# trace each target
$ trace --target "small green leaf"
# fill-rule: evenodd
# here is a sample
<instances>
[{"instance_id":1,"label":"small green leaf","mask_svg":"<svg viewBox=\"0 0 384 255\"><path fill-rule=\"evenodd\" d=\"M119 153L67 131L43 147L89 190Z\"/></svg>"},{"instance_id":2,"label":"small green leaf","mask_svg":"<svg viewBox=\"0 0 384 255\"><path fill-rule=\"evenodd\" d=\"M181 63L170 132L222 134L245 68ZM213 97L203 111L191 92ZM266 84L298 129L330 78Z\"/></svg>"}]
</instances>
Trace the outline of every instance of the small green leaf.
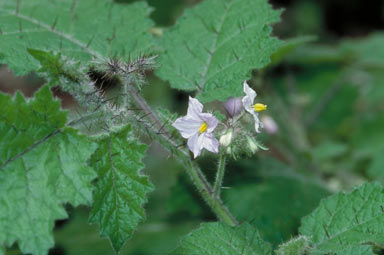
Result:
<instances>
[{"instance_id":1,"label":"small green leaf","mask_svg":"<svg viewBox=\"0 0 384 255\"><path fill-rule=\"evenodd\" d=\"M277 64L298 47L316 40L316 36L298 36L300 37L291 38L284 41L282 46L271 56L272 62L271 60L271 65L275 65Z\"/></svg>"},{"instance_id":2,"label":"small green leaf","mask_svg":"<svg viewBox=\"0 0 384 255\"><path fill-rule=\"evenodd\" d=\"M66 112L60 111L60 103L53 98L49 89L45 86L37 92L34 99L28 101L18 92L13 99L8 95L0 94L0 135L0 244L10 246L17 241L22 252L36 254L47 254L48 250L54 243L52 235L55 220L67 218L67 214L61 204L70 203L75 206L82 204L90 204L92 200L92 187L91 182L97 175L85 164L96 148L96 144L89 142L86 137L78 134L75 130L63 127L66 121Z\"/></svg>"},{"instance_id":3,"label":"small green leaf","mask_svg":"<svg viewBox=\"0 0 384 255\"><path fill-rule=\"evenodd\" d=\"M187 10L176 26L165 32L161 42L166 52L159 59L159 68L156 74L161 78L170 82L172 87L183 90L199 92L199 99L204 102L219 100L223 101L229 97L242 96L242 82L251 78L251 70L265 67L270 61L270 56L283 44L278 39L270 36L272 30L271 25L279 21L280 11L273 10L266 0L211 0L205 1L195 7Z\"/></svg>"},{"instance_id":4,"label":"small green leaf","mask_svg":"<svg viewBox=\"0 0 384 255\"><path fill-rule=\"evenodd\" d=\"M0 26L2 33L0 33L0 63L6 64L18 75L22 75L39 68L39 63L33 58L27 54L27 48L47 51L59 52L64 56L79 61L84 65L93 59L105 58L115 55L134 58L142 54L148 53L153 47L153 40L148 31L154 24L148 17L150 9L146 3L142 2L131 4L120 4L112 1L86 0L77 1L23 0L18 1L10 0L1 0L0 5Z\"/></svg>"},{"instance_id":5,"label":"small green leaf","mask_svg":"<svg viewBox=\"0 0 384 255\"><path fill-rule=\"evenodd\" d=\"M247 223L244 223L236 227L231 227L223 223L203 223L200 228L192 232L181 240L180 246L171 254L180 255L227 255L271 255L271 249L270 245L262 240L257 230Z\"/></svg>"},{"instance_id":6,"label":"small green leaf","mask_svg":"<svg viewBox=\"0 0 384 255\"><path fill-rule=\"evenodd\" d=\"M281 244L276 252L277 255L304 255L308 247L309 249L309 238L305 236L299 236L287 242L288 243Z\"/></svg>"},{"instance_id":7,"label":"small green leaf","mask_svg":"<svg viewBox=\"0 0 384 255\"><path fill-rule=\"evenodd\" d=\"M131 132L131 127L128 126L120 131L112 133L109 136L101 138L98 142L100 146L91 159L91 165L98 171L98 180L94 197L94 202L93 209L90 216L90 223L99 223L101 236L108 236L110 239L115 250L118 252L126 240L131 237L139 222L145 218L145 212L143 206L147 201L146 194L154 189L148 178L140 173L141 170L144 166L142 160L145 155L146 145L139 143L133 136Z\"/></svg>"},{"instance_id":8,"label":"small green leaf","mask_svg":"<svg viewBox=\"0 0 384 255\"><path fill-rule=\"evenodd\" d=\"M310 243L313 248L313 254L325 254L329 253L342 254L372 254L370 246L377 247L383 247L384 243L384 206L384 192L382 186L377 183L367 183L354 190L350 193L339 193L321 201L319 207L303 219L300 229L300 234L312 237Z\"/></svg>"}]
</instances>

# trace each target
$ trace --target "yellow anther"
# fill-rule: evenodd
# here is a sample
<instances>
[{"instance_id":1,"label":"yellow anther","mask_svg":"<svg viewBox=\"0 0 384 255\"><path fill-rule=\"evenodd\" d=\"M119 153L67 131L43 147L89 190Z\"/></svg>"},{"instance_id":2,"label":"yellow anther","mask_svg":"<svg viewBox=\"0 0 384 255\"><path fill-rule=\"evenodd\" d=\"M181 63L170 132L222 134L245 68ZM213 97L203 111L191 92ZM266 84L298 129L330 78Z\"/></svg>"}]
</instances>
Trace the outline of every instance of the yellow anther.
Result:
<instances>
[{"instance_id":1,"label":"yellow anther","mask_svg":"<svg viewBox=\"0 0 384 255\"><path fill-rule=\"evenodd\" d=\"M260 112L265 110L267 109L267 105L261 104L262 103L257 103L253 105L253 107L256 112Z\"/></svg>"},{"instance_id":2,"label":"yellow anther","mask_svg":"<svg viewBox=\"0 0 384 255\"><path fill-rule=\"evenodd\" d=\"M199 129L199 133L201 134L205 132L207 130L208 126L206 122L203 122L200 127Z\"/></svg>"}]
</instances>

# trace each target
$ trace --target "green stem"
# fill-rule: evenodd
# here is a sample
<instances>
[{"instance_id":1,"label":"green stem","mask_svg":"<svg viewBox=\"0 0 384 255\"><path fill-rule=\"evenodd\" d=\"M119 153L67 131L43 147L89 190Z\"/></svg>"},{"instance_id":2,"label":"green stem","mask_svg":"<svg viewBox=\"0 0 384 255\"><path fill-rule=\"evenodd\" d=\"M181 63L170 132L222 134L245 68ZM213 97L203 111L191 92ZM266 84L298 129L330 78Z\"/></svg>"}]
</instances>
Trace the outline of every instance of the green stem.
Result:
<instances>
[{"instance_id":1,"label":"green stem","mask_svg":"<svg viewBox=\"0 0 384 255\"><path fill-rule=\"evenodd\" d=\"M177 145L163 132L159 133L153 128L162 129L163 127L154 112L153 113L145 100L132 86L128 86L130 94L138 106L141 107L148 117L153 123L150 127L146 127L150 132L151 137L156 140L173 154L178 161L183 165L186 171L191 178L198 191L209 206L219 219L231 226L239 225L236 219L231 214L228 209L219 198L215 196L211 186L207 180L204 174L194 161L192 161L188 152L179 149ZM140 121L137 125L144 125Z\"/></svg>"},{"instance_id":2,"label":"green stem","mask_svg":"<svg viewBox=\"0 0 384 255\"><path fill-rule=\"evenodd\" d=\"M225 169L226 157L224 153L221 153L219 159L218 167L216 175L216 177L214 185L214 197L219 198L220 198L220 193L224 176Z\"/></svg>"}]
</instances>

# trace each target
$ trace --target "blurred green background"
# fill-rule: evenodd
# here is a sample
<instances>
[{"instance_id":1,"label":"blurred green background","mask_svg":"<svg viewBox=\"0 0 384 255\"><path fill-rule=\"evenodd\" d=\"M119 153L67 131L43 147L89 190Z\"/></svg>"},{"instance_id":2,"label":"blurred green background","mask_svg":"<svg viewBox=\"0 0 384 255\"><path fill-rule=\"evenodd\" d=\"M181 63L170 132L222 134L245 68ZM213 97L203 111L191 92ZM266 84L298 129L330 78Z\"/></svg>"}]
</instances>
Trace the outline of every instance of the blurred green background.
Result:
<instances>
[{"instance_id":1,"label":"blurred green background","mask_svg":"<svg viewBox=\"0 0 384 255\"><path fill-rule=\"evenodd\" d=\"M267 152L261 151L251 158L229 162L224 183L227 188L223 193L226 203L240 221L248 221L259 229L264 239L276 245L296 235L301 218L311 212L317 205L320 199L334 192L347 189L369 180L384 181L384 0L275 0L269 2L276 8L284 8L282 22L276 25L274 35L287 40L292 47L286 52L278 52L274 57L274 63L264 70L255 71L251 83L257 90L262 99L269 107L267 112L262 116L268 127L277 124L277 129L262 133L260 140L270 148ZM135 236L124 245L121 255L163 255L175 248L180 237L195 229L203 221L214 221L215 218L196 192L189 179L179 166L156 144L152 144L145 161L147 166L145 170L157 189L151 194L147 206L147 221L141 224ZM87 222L89 208L67 208L71 217L67 220L56 223L55 233L56 247L49 252L53 255L103 255L114 254L108 240L99 237L97 226L89 226ZM154 105L164 107L180 114L186 111L187 94L170 89L167 83L158 79L153 73L148 73L148 84L144 88L145 97ZM173 25L186 8L191 8L200 1L194 0L147 0L154 9L151 17L161 29ZM32 74L25 77L15 77L3 65L0 69L0 90L12 93L19 88L28 97L44 82ZM214 176L216 168L215 158L209 156L198 160L210 179ZM56 91L56 95L62 98L64 107L69 108L77 107L70 96Z\"/></svg>"}]
</instances>

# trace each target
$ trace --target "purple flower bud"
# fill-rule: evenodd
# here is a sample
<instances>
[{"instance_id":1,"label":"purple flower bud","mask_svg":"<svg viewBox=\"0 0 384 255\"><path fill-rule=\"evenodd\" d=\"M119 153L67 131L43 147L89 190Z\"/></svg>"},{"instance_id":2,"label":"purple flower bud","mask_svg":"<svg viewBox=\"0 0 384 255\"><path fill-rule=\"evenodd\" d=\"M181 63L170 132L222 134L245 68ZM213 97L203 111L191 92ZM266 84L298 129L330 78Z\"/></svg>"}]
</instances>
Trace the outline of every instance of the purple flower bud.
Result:
<instances>
[{"instance_id":1,"label":"purple flower bud","mask_svg":"<svg viewBox=\"0 0 384 255\"><path fill-rule=\"evenodd\" d=\"M243 108L242 99L241 97L237 97L235 98L231 97L224 103L224 107L229 117L233 118L234 117L241 113L241 112Z\"/></svg>"}]
</instances>

